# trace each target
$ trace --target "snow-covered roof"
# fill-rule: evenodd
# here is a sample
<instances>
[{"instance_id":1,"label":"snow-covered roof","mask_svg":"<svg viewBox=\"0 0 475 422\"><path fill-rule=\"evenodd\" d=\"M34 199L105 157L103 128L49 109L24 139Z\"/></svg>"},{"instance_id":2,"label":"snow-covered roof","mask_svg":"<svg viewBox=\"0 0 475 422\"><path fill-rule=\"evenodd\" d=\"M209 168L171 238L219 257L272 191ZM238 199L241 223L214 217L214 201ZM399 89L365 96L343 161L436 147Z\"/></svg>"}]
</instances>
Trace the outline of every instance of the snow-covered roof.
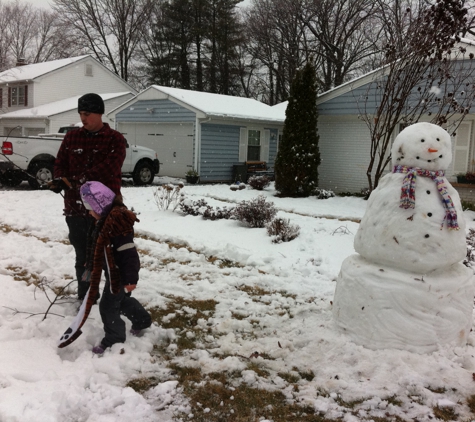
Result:
<instances>
[{"instance_id":1,"label":"snow-covered roof","mask_svg":"<svg viewBox=\"0 0 475 422\"><path fill-rule=\"evenodd\" d=\"M15 118L45 118L65 112L77 109L78 103L78 99L81 95L76 96L31 108L23 109L3 114L0 115L0 119ZM133 95L133 92L122 92L118 93L99 93L103 100L105 101L121 97L129 94Z\"/></svg>"},{"instance_id":2,"label":"snow-covered roof","mask_svg":"<svg viewBox=\"0 0 475 422\"><path fill-rule=\"evenodd\" d=\"M89 55L84 55L82 56L74 57L39 63L25 65L16 67L0 72L0 83L31 80L44 75L58 69L86 58Z\"/></svg>"},{"instance_id":3,"label":"snow-covered roof","mask_svg":"<svg viewBox=\"0 0 475 422\"><path fill-rule=\"evenodd\" d=\"M147 89L154 89L161 92L178 101L204 113L208 116L219 117L273 121L278 122L284 122L285 118L285 110L277 109L256 100L248 98L216 94L154 85Z\"/></svg>"}]
</instances>

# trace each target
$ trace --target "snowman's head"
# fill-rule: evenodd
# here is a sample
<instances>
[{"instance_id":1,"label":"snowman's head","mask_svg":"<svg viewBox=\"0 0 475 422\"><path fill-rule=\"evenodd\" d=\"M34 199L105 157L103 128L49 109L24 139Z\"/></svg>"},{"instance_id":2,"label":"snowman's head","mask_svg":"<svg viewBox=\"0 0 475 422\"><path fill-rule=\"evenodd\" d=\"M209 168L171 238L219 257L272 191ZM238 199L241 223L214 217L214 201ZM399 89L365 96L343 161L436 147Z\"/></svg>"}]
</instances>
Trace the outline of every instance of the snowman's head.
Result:
<instances>
[{"instance_id":1,"label":"snowman's head","mask_svg":"<svg viewBox=\"0 0 475 422\"><path fill-rule=\"evenodd\" d=\"M425 122L420 122L407 127L397 136L391 150L393 166L400 165L411 167L416 167L432 171L443 170L447 169L452 159L451 138L447 131L437 125Z\"/></svg>"}]
</instances>

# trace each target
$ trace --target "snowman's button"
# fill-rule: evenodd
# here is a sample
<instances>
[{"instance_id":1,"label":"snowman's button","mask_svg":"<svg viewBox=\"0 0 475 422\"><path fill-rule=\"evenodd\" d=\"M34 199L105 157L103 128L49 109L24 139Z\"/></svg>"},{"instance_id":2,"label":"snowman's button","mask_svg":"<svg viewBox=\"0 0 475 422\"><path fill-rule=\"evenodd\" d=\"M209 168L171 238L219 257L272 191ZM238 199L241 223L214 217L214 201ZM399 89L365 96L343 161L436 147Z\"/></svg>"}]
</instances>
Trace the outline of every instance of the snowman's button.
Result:
<instances>
[{"instance_id":1,"label":"snowman's button","mask_svg":"<svg viewBox=\"0 0 475 422\"><path fill-rule=\"evenodd\" d=\"M433 214L429 212L427 215L430 217L432 217Z\"/></svg>"},{"instance_id":2,"label":"snowman's button","mask_svg":"<svg viewBox=\"0 0 475 422\"><path fill-rule=\"evenodd\" d=\"M429 190L427 190L426 193L429 194L432 192Z\"/></svg>"},{"instance_id":3,"label":"snowman's button","mask_svg":"<svg viewBox=\"0 0 475 422\"><path fill-rule=\"evenodd\" d=\"M431 236L428 234L427 234L423 237L428 238Z\"/></svg>"}]
</instances>

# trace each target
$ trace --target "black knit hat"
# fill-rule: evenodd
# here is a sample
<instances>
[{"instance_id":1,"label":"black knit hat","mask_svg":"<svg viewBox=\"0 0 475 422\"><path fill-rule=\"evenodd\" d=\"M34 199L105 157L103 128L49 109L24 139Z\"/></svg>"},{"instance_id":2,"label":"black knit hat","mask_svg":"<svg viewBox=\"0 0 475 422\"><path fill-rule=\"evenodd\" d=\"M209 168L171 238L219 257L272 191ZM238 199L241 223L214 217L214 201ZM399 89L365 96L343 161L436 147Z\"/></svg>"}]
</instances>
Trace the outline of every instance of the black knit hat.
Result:
<instances>
[{"instance_id":1,"label":"black knit hat","mask_svg":"<svg viewBox=\"0 0 475 422\"><path fill-rule=\"evenodd\" d=\"M100 114L104 114L105 109L103 99L97 94L93 93L89 93L84 95L78 99L78 113L82 111Z\"/></svg>"}]
</instances>

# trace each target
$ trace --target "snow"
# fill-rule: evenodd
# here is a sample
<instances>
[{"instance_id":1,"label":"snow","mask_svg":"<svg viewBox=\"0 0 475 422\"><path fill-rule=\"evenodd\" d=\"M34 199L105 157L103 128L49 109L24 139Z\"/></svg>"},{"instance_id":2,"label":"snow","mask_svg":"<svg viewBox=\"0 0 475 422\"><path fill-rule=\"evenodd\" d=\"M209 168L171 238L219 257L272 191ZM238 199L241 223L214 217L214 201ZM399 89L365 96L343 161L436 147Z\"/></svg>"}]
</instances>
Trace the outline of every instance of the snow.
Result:
<instances>
[{"instance_id":1,"label":"snow","mask_svg":"<svg viewBox=\"0 0 475 422\"><path fill-rule=\"evenodd\" d=\"M285 119L285 108L281 107L273 107L253 99L249 98L232 96L180 89L155 85L153 85L144 91L152 90L156 90L173 98L184 104L204 113L208 116L232 118L273 121L283 123Z\"/></svg>"},{"instance_id":2,"label":"snow","mask_svg":"<svg viewBox=\"0 0 475 422\"><path fill-rule=\"evenodd\" d=\"M69 98L53 102L30 108L23 109L7 113L1 114L0 119L17 118L29 118L33 117L38 118L45 118L68 111L77 110L78 104L78 99L83 95L78 95ZM133 92L121 92L119 93L99 93L99 94L105 102L107 108L107 101L128 95L133 95Z\"/></svg>"},{"instance_id":3,"label":"snow","mask_svg":"<svg viewBox=\"0 0 475 422\"><path fill-rule=\"evenodd\" d=\"M333 312L338 326L356 342L370 348L398 348L420 353L435 351L443 345L465 346L472 324L473 301L475 292L473 272L461 263L467 252L465 233L466 228L459 196L457 192L440 173L436 179L415 173L395 171L384 176L369 198L367 208L355 237L355 250L360 255L353 255L344 260L338 279ZM450 135L442 128L433 124L422 122L407 127L396 137L391 150L393 165L406 166L406 170L416 168L434 172L446 170L452 160ZM452 230L448 225L446 216L451 204L444 207L442 192L449 194L444 200L451 202L458 221L458 230Z\"/></svg>"},{"instance_id":4,"label":"snow","mask_svg":"<svg viewBox=\"0 0 475 422\"><path fill-rule=\"evenodd\" d=\"M203 300L214 299L217 303L215 313L207 319L199 319L198 326L211 327L208 337L195 349L174 357L172 361L184 366L199 367L203 372L236 371L241 375L232 381L266 389L281 389L289 398L292 387L278 375L296 368L316 374L312 381L300 379L298 391L292 393L301 403L313 407L324 417L355 421L395 415L404 420L430 421L435 419L432 409L436 406L453 409L462 421L472 417L466 405L467 398L473 394L475 365L475 334L470 332L467 345L462 347L443 346L431 353L421 354L395 349L371 350L353 342L336 328L332 315L332 305L337 277L343 261L354 253L353 240L368 203L361 198L337 197L325 200L277 198L272 185L261 192L249 189L233 191L226 185L189 185L182 189L189 200L205 199L212 206L228 206L263 195L278 208L278 215L301 227L301 235L289 243L273 244L265 229L246 228L234 220L210 221L156 208L153 193L161 183L175 180L156 177L154 187L123 187L125 202L139 214L140 223L136 223L136 243L141 252L142 266L139 284L133 295L148 307L165 307L171 296ZM192 409L166 362L152 352L154 345L165 346L172 357L177 335L175 331L155 324L140 337L128 337L124 344L116 344L101 357L94 356L90 350L102 339L102 325L96 305L78 340L64 349L57 349L57 341L76 314L77 303L56 304L44 321L43 316L49 304L46 295L20 278L31 275L49 280L54 286L65 286L74 276L74 251L67 241L67 229L62 212L62 196L46 191L32 191L23 183L18 189L0 189L0 342L0 420L11 422L55 421L120 422L172 421L178 411L192 414ZM143 376L158 378L159 384L141 395L125 385L130 381ZM271 373L268 377L260 376L248 366L248 357L256 352L270 356L273 360L256 357L254 361ZM475 213L466 211L467 230L475 227ZM263 289L263 297L254 297L245 287ZM222 268L211 257L236 263ZM359 401L355 408L347 411L342 402ZM182 312L196 312L190 305ZM191 328L186 336L194 337ZM401 404L395 405L392 396Z\"/></svg>"},{"instance_id":5,"label":"snow","mask_svg":"<svg viewBox=\"0 0 475 422\"><path fill-rule=\"evenodd\" d=\"M14 82L21 81L26 81L37 78L60 68L81 60L89 55L83 55L64 59L60 59L51 61L20 66L0 72L0 83Z\"/></svg>"}]
</instances>

